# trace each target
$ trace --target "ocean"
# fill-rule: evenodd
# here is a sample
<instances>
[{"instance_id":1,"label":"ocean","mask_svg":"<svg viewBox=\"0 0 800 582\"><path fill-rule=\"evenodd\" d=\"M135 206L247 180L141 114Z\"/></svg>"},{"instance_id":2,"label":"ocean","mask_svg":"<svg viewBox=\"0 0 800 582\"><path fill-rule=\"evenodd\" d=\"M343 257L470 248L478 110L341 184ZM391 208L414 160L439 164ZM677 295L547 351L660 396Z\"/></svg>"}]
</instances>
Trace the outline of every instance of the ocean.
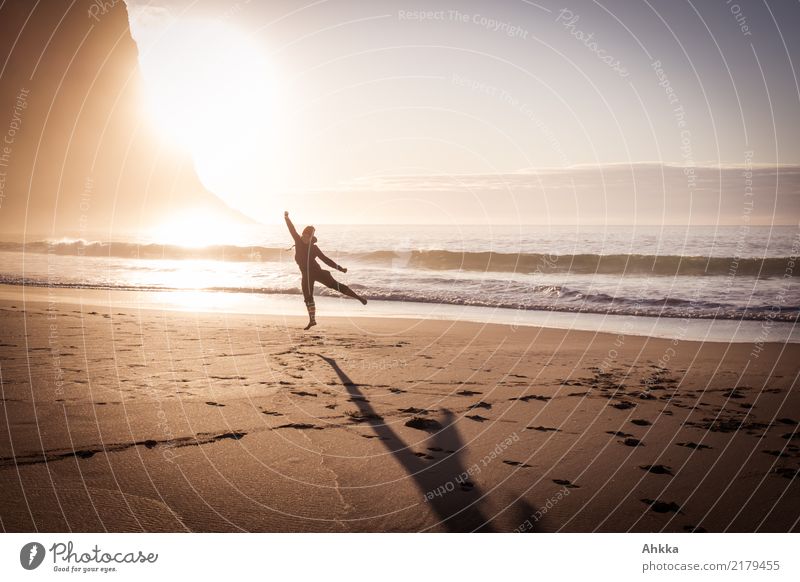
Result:
<instances>
[{"instance_id":1,"label":"ocean","mask_svg":"<svg viewBox=\"0 0 800 582\"><path fill-rule=\"evenodd\" d=\"M800 268L794 265L800 244L800 229L795 227L681 226L330 226L317 226L320 249L350 271L336 276L370 300L384 302L383 312L408 313L408 305L419 304L489 308L504 314L527 312L581 313L663 318L796 323L800 312ZM42 238L28 243L0 242L0 284L12 285L150 291L200 291L270 295L299 295L299 276L290 247L292 241L283 225L243 229L237 244L195 247L161 244L159 240L125 237L110 242ZM332 291L317 285L318 296L332 295Z\"/></svg>"}]
</instances>

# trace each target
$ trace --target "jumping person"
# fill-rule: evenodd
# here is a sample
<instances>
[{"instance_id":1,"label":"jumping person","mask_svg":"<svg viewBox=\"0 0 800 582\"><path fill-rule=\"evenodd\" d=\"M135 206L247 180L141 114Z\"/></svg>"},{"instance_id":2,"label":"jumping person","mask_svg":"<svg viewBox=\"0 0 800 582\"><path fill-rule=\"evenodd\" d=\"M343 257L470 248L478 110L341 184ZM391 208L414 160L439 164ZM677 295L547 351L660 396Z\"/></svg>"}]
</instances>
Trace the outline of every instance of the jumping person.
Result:
<instances>
[{"instance_id":1,"label":"jumping person","mask_svg":"<svg viewBox=\"0 0 800 582\"><path fill-rule=\"evenodd\" d=\"M319 282L332 289L360 301L363 305L367 305L367 300L360 296L347 286L335 280L329 271L322 269L316 261L317 257L327 265L346 274L347 269L339 265L325 255L318 247L314 226L306 226L303 230L302 235L299 235L290 219L288 210L284 215L287 226L295 244L295 260L301 272L302 278L301 286L309 317L308 325L303 329L307 330L316 325L315 313L314 290L315 282Z\"/></svg>"}]
</instances>

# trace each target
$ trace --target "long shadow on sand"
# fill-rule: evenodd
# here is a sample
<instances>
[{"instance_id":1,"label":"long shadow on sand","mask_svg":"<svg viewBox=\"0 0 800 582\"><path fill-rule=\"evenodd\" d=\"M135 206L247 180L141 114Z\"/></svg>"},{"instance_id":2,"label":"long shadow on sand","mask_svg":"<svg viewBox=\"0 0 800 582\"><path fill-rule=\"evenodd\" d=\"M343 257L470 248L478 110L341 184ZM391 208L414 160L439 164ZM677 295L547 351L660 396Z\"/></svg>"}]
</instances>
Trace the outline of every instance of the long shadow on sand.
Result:
<instances>
[{"instance_id":1,"label":"long shadow on sand","mask_svg":"<svg viewBox=\"0 0 800 582\"><path fill-rule=\"evenodd\" d=\"M420 492L420 504L425 503L423 499L430 498L428 502L436 513L442 525L450 532L493 531L489 521L478 506L483 496L481 490L468 479L464 486L456 479L466 474L466 468L459 452L463 446L463 442L453 422L455 416L450 410L445 410L441 429L430 436L429 451L455 451L440 459L426 461L415 455L409 445L389 425L379 422L369 424L376 435L414 480ZM359 388L340 367L334 359L316 354L332 367L364 418L376 418L377 414ZM428 494L437 490L444 491L441 495ZM520 510L523 515L527 509L527 505Z\"/></svg>"}]
</instances>

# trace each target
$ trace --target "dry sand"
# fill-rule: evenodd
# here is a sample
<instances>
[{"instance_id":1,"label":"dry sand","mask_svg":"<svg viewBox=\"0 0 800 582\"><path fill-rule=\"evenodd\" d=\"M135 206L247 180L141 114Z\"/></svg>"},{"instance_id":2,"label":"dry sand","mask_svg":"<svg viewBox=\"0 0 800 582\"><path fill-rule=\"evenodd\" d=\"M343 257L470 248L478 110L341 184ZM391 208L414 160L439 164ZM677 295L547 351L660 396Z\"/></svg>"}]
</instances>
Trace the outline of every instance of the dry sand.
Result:
<instances>
[{"instance_id":1,"label":"dry sand","mask_svg":"<svg viewBox=\"0 0 800 582\"><path fill-rule=\"evenodd\" d=\"M0 301L0 367L4 413L0 419L0 527L6 531L473 531L797 531L800 515L798 345L765 344L755 358L752 345L689 342L536 328L439 321L321 318L319 327L304 334L300 318L178 312L60 302Z\"/></svg>"}]
</instances>

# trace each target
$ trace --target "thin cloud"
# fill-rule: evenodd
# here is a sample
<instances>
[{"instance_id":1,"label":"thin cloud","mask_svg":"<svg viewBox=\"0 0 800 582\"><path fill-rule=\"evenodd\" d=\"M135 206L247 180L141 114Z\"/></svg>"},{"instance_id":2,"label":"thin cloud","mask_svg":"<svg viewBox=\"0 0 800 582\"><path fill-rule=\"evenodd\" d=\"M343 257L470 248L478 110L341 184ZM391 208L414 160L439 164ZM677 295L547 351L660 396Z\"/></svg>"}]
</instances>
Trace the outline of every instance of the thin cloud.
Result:
<instances>
[{"instance_id":1,"label":"thin cloud","mask_svg":"<svg viewBox=\"0 0 800 582\"><path fill-rule=\"evenodd\" d=\"M781 195L800 195L800 165L755 165L749 168L743 165L689 166L645 162L631 164L582 165L563 168L529 169L506 173L400 175L390 175L363 177L339 185L336 190L391 192L463 191L467 192L518 189L602 189L606 187L627 186L634 189L646 186L666 190L681 188L686 190L719 191L728 195L740 195L747 185L756 190L775 189L780 182Z\"/></svg>"}]
</instances>

